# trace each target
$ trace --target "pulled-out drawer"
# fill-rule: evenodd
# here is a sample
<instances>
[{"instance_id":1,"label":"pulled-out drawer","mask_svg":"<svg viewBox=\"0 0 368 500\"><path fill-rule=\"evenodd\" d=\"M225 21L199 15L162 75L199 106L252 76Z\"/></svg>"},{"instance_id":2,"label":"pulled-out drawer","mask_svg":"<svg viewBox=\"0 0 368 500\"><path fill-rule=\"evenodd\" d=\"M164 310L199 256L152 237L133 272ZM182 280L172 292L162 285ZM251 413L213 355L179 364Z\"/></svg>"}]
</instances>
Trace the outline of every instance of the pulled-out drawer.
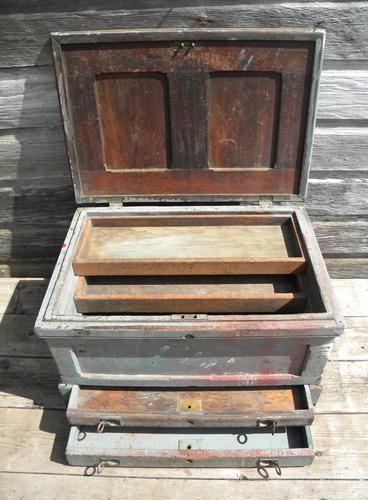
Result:
<instances>
[{"instance_id":1,"label":"pulled-out drawer","mask_svg":"<svg viewBox=\"0 0 368 500\"><path fill-rule=\"evenodd\" d=\"M267 467L275 467L279 474L282 466L302 466L311 464L314 457L313 445L309 427L280 427L273 431L267 428L245 427L239 429L223 428L214 428L203 430L133 428L128 430L116 429L109 429L102 433L87 427L72 426L66 450L67 461L72 465L93 466L118 466L133 467L137 466L160 467L257 467L262 475L268 475Z\"/></svg>"},{"instance_id":2,"label":"pulled-out drawer","mask_svg":"<svg viewBox=\"0 0 368 500\"><path fill-rule=\"evenodd\" d=\"M296 426L311 425L314 417L313 406L308 386L280 387L258 387L199 389L154 389L86 387L75 385L72 389L67 412L67 418L72 425L97 425L100 431L109 427L158 427L242 427L246 426L269 427L275 431L277 426Z\"/></svg>"}]
</instances>

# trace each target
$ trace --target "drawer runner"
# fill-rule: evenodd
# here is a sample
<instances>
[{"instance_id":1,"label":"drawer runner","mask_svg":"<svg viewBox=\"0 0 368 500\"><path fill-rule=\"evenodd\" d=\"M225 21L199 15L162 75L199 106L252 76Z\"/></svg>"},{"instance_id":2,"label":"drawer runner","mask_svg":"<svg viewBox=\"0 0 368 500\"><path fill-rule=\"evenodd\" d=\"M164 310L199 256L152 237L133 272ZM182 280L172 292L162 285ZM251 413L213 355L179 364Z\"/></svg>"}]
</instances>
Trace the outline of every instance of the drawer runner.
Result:
<instances>
[{"instance_id":1,"label":"drawer runner","mask_svg":"<svg viewBox=\"0 0 368 500\"><path fill-rule=\"evenodd\" d=\"M224 388L206 389L167 389L101 388L75 385L72 389L67 412L67 418L72 425L98 425L100 430L106 427L215 427L235 427L252 426L274 428L286 425L293 426L310 425L313 421L314 415L309 386Z\"/></svg>"},{"instance_id":2,"label":"drawer runner","mask_svg":"<svg viewBox=\"0 0 368 500\"><path fill-rule=\"evenodd\" d=\"M280 468L286 466L302 466L311 464L314 456L313 445L309 427L280 427L274 432L267 428L245 427L239 429L217 428L203 430L175 429L149 429L136 428L128 430L110 429L103 433L98 433L94 428L72 426L70 433L66 453L67 460L72 465L99 467L103 466L152 467L257 467L262 475L268 474L267 467L275 467L280 474Z\"/></svg>"}]
</instances>

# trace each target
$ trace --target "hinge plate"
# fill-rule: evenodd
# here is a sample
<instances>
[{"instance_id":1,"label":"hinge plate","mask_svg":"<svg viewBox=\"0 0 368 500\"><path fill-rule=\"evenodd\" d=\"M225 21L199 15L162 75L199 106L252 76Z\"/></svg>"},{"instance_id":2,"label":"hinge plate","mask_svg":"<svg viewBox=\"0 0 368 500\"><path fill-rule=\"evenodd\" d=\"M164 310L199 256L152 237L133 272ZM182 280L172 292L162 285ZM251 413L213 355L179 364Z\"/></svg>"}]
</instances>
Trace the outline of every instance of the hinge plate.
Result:
<instances>
[{"instance_id":1,"label":"hinge plate","mask_svg":"<svg viewBox=\"0 0 368 500\"><path fill-rule=\"evenodd\" d=\"M123 206L123 200L120 198L112 198L109 202L109 206L114 208L118 208Z\"/></svg>"},{"instance_id":2,"label":"hinge plate","mask_svg":"<svg viewBox=\"0 0 368 500\"><path fill-rule=\"evenodd\" d=\"M262 209L266 209L274 207L273 206L273 200L272 196L268 196L264 195L266 196L259 196L259 205Z\"/></svg>"}]
</instances>

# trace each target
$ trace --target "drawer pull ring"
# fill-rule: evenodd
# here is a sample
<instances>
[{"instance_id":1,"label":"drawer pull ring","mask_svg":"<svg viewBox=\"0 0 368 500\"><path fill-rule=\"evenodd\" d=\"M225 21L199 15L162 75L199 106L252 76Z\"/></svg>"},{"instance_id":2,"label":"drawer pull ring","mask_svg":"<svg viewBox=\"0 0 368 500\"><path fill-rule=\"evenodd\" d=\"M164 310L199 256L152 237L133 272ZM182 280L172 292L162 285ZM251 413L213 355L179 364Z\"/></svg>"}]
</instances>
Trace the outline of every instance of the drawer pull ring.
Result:
<instances>
[{"instance_id":1,"label":"drawer pull ring","mask_svg":"<svg viewBox=\"0 0 368 500\"><path fill-rule=\"evenodd\" d=\"M100 461L96 468L96 474L100 475L103 471L103 469L106 465L109 466L115 466L119 465L119 460L115 459L105 459Z\"/></svg>"},{"instance_id":2,"label":"drawer pull ring","mask_svg":"<svg viewBox=\"0 0 368 500\"><path fill-rule=\"evenodd\" d=\"M257 470L259 474L262 478L267 479L269 478L269 473L267 469L273 467L275 470L277 475L281 477L282 473L281 468L277 460L258 460L257 465Z\"/></svg>"},{"instance_id":3,"label":"drawer pull ring","mask_svg":"<svg viewBox=\"0 0 368 500\"><path fill-rule=\"evenodd\" d=\"M116 421L108 420L101 420L97 426L97 431L98 433L102 433L105 429L105 427L120 427L120 423Z\"/></svg>"}]
</instances>

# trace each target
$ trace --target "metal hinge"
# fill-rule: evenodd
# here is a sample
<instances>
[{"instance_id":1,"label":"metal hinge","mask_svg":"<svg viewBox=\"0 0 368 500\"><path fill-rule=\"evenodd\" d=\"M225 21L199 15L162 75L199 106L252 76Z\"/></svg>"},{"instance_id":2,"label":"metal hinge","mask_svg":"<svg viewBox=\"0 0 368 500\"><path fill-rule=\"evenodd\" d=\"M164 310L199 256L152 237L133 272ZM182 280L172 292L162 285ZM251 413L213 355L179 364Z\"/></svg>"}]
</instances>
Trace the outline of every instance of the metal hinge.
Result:
<instances>
[{"instance_id":1,"label":"metal hinge","mask_svg":"<svg viewBox=\"0 0 368 500\"><path fill-rule=\"evenodd\" d=\"M112 207L119 208L123 206L123 200L120 198L111 198L109 202L109 206Z\"/></svg>"},{"instance_id":2,"label":"metal hinge","mask_svg":"<svg viewBox=\"0 0 368 500\"><path fill-rule=\"evenodd\" d=\"M259 196L259 204L260 208L265 209L272 208L273 206L273 200L272 196L269 196L265 195L263 196Z\"/></svg>"}]
</instances>

